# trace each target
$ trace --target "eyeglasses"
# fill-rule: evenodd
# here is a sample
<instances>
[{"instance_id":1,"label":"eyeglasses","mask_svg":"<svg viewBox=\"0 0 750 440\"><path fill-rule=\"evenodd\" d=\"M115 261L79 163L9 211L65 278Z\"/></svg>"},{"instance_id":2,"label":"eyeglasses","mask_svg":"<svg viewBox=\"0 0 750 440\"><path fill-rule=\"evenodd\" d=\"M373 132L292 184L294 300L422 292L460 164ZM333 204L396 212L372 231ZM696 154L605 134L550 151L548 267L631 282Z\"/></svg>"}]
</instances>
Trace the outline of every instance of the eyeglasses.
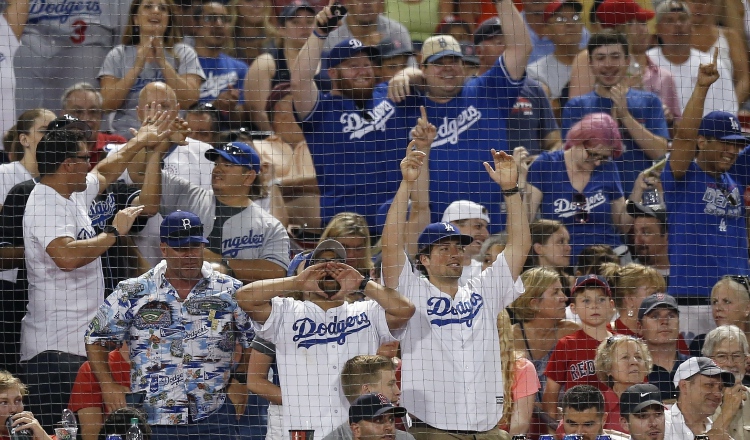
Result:
<instances>
[{"instance_id":1,"label":"eyeglasses","mask_svg":"<svg viewBox=\"0 0 750 440\"><path fill-rule=\"evenodd\" d=\"M749 292L750 292L750 277L742 275L727 275L723 278L729 279L741 285Z\"/></svg>"},{"instance_id":2,"label":"eyeglasses","mask_svg":"<svg viewBox=\"0 0 750 440\"><path fill-rule=\"evenodd\" d=\"M554 17L554 22L557 23L562 24L570 22L571 23L577 23L581 21L581 17L579 14L575 14L570 18L569 18L562 16L558 16Z\"/></svg>"},{"instance_id":3,"label":"eyeglasses","mask_svg":"<svg viewBox=\"0 0 750 440\"><path fill-rule=\"evenodd\" d=\"M710 358L720 363L727 363L730 361L734 364L740 363L744 363L747 356L745 353L739 352L732 353L718 353Z\"/></svg>"},{"instance_id":4,"label":"eyeglasses","mask_svg":"<svg viewBox=\"0 0 750 440\"><path fill-rule=\"evenodd\" d=\"M168 234L167 235L168 238L172 238L176 239L189 237L192 236L203 236L204 229L202 224L197 226L192 226L188 228L179 229Z\"/></svg>"},{"instance_id":5,"label":"eyeglasses","mask_svg":"<svg viewBox=\"0 0 750 440\"><path fill-rule=\"evenodd\" d=\"M77 159L87 162L90 162L91 158L91 154L84 154L82 155L76 154L72 155L69 155L68 158Z\"/></svg>"},{"instance_id":6,"label":"eyeglasses","mask_svg":"<svg viewBox=\"0 0 750 440\"><path fill-rule=\"evenodd\" d=\"M612 157L609 155L594 152L591 150L586 148L584 149L587 155L587 159L585 160L592 162L600 161L601 163L605 163L611 161Z\"/></svg>"},{"instance_id":7,"label":"eyeglasses","mask_svg":"<svg viewBox=\"0 0 750 440\"><path fill-rule=\"evenodd\" d=\"M574 220L575 223L583 224L588 223L589 219L589 213L587 207L587 198L584 194L580 193L574 193L572 196L572 205L575 209Z\"/></svg>"},{"instance_id":8,"label":"eyeglasses","mask_svg":"<svg viewBox=\"0 0 750 440\"><path fill-rule=\"evenodd\" d=\"M220 22L227 25L230 21L230 17L228 15L216 14L208 14L202 16L202 20L204 23L211 24L219 23Z\"/></svg>"}]
</instances>

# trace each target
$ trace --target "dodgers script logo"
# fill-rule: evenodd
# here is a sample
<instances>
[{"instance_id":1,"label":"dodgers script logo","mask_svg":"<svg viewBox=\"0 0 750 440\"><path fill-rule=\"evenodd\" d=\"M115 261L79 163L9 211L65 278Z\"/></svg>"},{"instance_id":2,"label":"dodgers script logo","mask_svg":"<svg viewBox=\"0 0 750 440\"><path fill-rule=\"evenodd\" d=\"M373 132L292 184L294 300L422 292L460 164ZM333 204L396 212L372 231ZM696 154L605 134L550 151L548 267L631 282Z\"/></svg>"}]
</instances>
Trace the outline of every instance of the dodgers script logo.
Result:
<instances>
[{"instance_id":1,"label":"dodgers script logo","mask_svg":"<svg viewBox=\"0 0 750 440\"><path fill-rule=\"evenodd\" d=\"M472 293L469 300L456 302L452 307L450 298L438 297L432 297L427 300L427 307L428 305L427 315L441 317L430 320L430 323L439 327L451 324L466 324L467 327L472 327L474 318L478 315L484 304L483 297L476 293ZM451 316L447 318L442 317Z\"/></svg>"},{"instance_id":2,"label":"dodgers script logo","mask_svg":"<svg viewBox=\"0 0 750 440\"><path fill-rule=\"evenodd\" d=\"M465 109L454 119L445 118L437 130L437 134L432 146L440 146L449 143L454 145L457 144L459 135L468 129L481 119L482 113L472 105Z\"/></svg>"},{"instance_id":3,"label":"dodgers script logo","mask_svg":"<svg viewBox=\"0 0 750 440\"><path fill-rule=\"evenodd\" d=\"M222 74L216 74L213 72L209 72L206 81L201 85L200 96L201 99L208 98L216 98L225 89L229 86L234 86L239 82L239 77L236 71L233 71Z\"/></svg>"},{"instance_id":4,"label":"dodgers script logo","mask_svg":"<svg viewBox=\"0 0 750 440\"><path fill-rule=\"evenodd\" d=\"M241 250L258 248L262 246L264 241L264 233L254 234L253 229L250 229L247 234L241 236L229 238L222 241L222 255L231 258L236 258L238 254Z\"/></svg>"},{"instance_id":5,"label":"dodgers script logo","mask_svg":"<svg viewBox=\"0 0 750 440\"><path fill-rule=\"evenodd\" d=\"M555 199L553 203L555 208L553 212L561 218L567 218L575 215L578 211L578 207L566 198ZM587 197L587 202L585 210L590 212L597 207L607 202L608 201L600 189L597 193L591 196Z\"/></svg>"},{"instance_id":6,"label":"dodgers script logo","mask_svg":"<svg viewBox=\"0 0 750 440\"><path fill-rule=\"evenodd\" d=\"M376 130L381 131L385 131L385 126L388 120L392 117L395 112L394 106L387 101L383 101L370 111L367 112L369 119L364 118L358 113L343 113L340 118L340 121L343 126L342 133L351 133L350 139L360 139L365 135Z\"/></svg>"},{"instance_id":7,"label":"dodgers script logo","mask_svg":"<svg viewBox=\"0 0 750 440\"><path fill-rule=\"evenodd\" d=\"M335 342L342 346L346 341L347 336L361 331L370 327L371 323L366 313L363 312L355 316L349 316L339 321L336 315L331 323L317 323L313 320L309 318L303 318L298 320L293 324L292 328L297 334L293 337L293 341L298 343L298 348L306 348L331 342Z\"/></svg>"},{"instance_id":8,"label":"dodgers script logo","mask_svg":"<svg viewBox=\"0 0 750 440\"><path fill-rule=\"evenodd\" d=\"M76 18L82 16L98 16L102 14L101 5L99 0L72 0L74 1L65 0L58 2L54 2L45 0L33 1L30 7L28 24L34 24L46 20L51 21L56 20L63 24L68 22L72 18Z\"/></svg>"}]
</instances>

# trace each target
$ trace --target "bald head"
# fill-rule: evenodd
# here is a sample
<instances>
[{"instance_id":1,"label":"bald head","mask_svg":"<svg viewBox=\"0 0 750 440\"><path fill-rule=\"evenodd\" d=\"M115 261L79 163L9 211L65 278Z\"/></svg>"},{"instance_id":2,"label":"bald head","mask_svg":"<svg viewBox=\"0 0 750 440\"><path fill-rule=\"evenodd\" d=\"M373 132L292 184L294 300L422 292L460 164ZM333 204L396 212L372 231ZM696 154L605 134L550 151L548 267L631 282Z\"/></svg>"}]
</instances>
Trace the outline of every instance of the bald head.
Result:
<instances>
[{"instance_id":1,"label":"bald head","mask_svg":"<svg viewBox=\"0 0 750 440\"><path fill-rule=\"evenodd\" d=\"M163 82L153 82L146 85L139 94L138 115L139 120L144 121L146 105L156 102L156 105L161 105L162 110L171 110L176 108L177 104L176 94L172 88Z\"/></svg>"}]
</instances>

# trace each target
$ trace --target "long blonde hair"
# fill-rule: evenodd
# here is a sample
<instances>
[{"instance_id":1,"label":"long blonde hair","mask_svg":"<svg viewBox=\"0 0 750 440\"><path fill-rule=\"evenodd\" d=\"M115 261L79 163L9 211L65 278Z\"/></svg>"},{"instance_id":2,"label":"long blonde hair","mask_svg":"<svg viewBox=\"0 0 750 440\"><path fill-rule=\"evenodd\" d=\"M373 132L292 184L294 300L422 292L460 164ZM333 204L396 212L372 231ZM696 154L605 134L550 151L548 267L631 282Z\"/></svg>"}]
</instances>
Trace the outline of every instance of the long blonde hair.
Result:
<instances>
[{"instance_id":1,"label":"long blonde hair","mask_svg":"<svg viewBox=\"0 0 750 440\"><path fill-rule=\"evenodd\" d=\"M512 389L516 374L516 363L519 357L514 347L513 331L511 325L510 317L504 308L497 316L497 327L500 344L501 364L501 373L503 381L503 389L504 403L502 416L498 425L509 425L515 402L512 397Z\"/></svg>"}]
</instances>

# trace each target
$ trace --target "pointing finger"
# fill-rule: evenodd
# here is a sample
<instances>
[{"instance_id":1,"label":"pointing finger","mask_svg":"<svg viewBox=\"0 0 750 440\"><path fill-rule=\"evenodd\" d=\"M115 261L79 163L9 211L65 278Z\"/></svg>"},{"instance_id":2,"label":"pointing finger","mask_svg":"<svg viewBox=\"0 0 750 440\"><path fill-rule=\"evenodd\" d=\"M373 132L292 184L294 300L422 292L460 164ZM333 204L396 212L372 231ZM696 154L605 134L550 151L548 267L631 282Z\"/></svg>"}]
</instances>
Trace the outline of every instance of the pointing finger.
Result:
<instances>
[{"instance_id":1,"label":"pointing finger","mask_svg":"<svg viewBox=\"0 0 750 440\"><path fill-rule=\"evenodd\" d=\"M718 44L714 49L712 60L712 64L715 66L717 66L717 62L719 50Z\"/></svg>"},{"instance_id":2,"label":"pointing finger","mask_svg":"<svg viewBox=\"0 0 750 440\"><path fill-rule=\"evenodd\" d=\"M428 122L428 118L426 112L426 110L424 106L420 106L421 118L425 123Z\"/></svg>"}]
</instances>

